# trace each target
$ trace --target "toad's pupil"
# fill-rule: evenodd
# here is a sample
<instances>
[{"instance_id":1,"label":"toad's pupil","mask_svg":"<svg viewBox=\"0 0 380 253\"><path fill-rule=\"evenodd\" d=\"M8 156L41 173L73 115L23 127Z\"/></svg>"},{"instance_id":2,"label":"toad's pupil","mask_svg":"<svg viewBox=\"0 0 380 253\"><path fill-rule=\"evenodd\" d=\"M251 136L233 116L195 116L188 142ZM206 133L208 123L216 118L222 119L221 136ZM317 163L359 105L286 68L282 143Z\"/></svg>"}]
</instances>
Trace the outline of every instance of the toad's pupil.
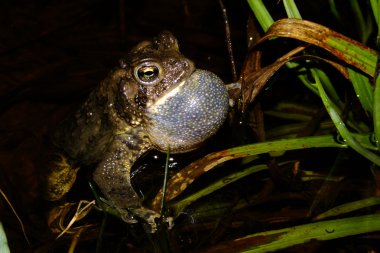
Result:
<instances>
[{"instance_id":1,"label":"toad's pupil","mask_svg":"<svg viewBox=\"0 0 380 253\"><path fill-rule=\"evenodd\" d=\"M138 75L140 79L146 81L150 81L157 77L159 72L158 68L154 66L146 66L148 67L143 67L138 70Z\"/></svg>"}]
</instances>

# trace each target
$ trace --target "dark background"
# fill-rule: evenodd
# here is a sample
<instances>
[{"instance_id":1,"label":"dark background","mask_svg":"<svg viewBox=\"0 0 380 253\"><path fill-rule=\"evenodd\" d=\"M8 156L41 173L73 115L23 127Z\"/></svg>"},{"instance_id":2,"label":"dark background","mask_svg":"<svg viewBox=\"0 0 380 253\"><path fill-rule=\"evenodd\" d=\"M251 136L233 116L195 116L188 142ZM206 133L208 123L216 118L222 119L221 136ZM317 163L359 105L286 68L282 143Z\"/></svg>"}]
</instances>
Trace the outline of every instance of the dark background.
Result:
<instances>
[{"instance_id":1,"label":"dark background","mask_svg":"<svg viewBox=\"0 0 380 253\"><path fill-rule=\"evenodd\" d=\"M57 1L39 0L31 1L15 0L13 1L0 1L0 187L19 214L33 243L41 243L44 238L48 238L43 214L44 210L39 210L39 170L44 167L44 155L48 146L49 135L66 115L76 110L89 93L107 74L116 65L121 57L134 45L143 40L150 39L163 30L169 30L178 38L180 49L184 55L193 60L198 68L208 69L216 73L227 83L232 81L230 66L225 39L225 26L218 0L143 0L139 1L117 0L95 0ZM246 21L251 12L246 1L224 0L228 13L238 74L246 54ZM326 9L327 1L298 1L303 17L326 25L354 38L351 27L346 24L346 29L340 29L345 25L335 23ZM5 227L12 252L25 252L27 248L17 220L4 200L0 197L0 220ZM266 1L276 18L285 17L281 1ZM343 7L346 1L338 1Z\"/></svg>"},{"instance_id":2,"label":"dark background","mask_svg":"<svg viewBox=\"0 0 380 253\"><path fill-rule=\"evenodd\" d=\"M150 39L163 30L170 30L178 39L182 53L194 61L197 67L211 70L218 74L228 83L232 79L225 41L224 22L218 1L191 0L164 0L160 1L148 0L138 1L116 0L112 1L104 0L48 1L44 0L30 1L0 1L0 187L19 214L33 243L41 242L45 236L44 210L39 210L40 185L39 172L45 165L44 155L48 146L49 135L66 115L76 110L89 93L107 74L116 65L118 61L132 46L145 39ZM242 64L246 49L245 36L245 22L249 12L245 1L225 1L230 19L232 35L238 67ZM0 220L5 227L12 252L25 252L26 245L16 218L4 200L0 199Z\"/></svg>"}]
</instances>

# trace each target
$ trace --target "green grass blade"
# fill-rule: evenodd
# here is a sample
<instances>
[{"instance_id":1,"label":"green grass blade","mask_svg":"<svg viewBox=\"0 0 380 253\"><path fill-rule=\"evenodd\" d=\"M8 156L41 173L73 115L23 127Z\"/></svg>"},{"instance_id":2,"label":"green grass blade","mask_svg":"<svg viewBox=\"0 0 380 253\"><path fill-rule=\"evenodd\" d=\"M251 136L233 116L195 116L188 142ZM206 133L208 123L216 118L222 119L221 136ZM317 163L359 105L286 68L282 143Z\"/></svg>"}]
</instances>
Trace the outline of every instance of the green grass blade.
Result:
<instances>
[{"instance_id":1,"label":"green grass blade","mask_svg":"<svg viewBox=\"0 0 380 253\"><path fill-rule=\"evenodd\" d=\"M378 196L374 196L376 197L372 197L352 202L337 206L315 217L313 220L320 220L347 213L358 210L364 208L376 205L380 205L380 197Z\"/></svg>"},{"instance_id":2,"label":"green grass blade","mask_svg":"<svg viewBox=\"0 0 380 253\"><path fill-rule=\"evenodd\" d=\"M234 182L251 174L254 173L267 169L268 166L265 164L259 164L261 165L256 165L237 172L223 178L215 182L195 193L179 201L172 205L171 204L171 208L176 211L175 212L177 215L187 206L199 199L210 194L211 193L222 188L229 184Z\"/></svg>"},{"instance_id":3,"label":"green grass blade","mask_svg":"<svg viewBox=\"0 0 380 253\"><path fill-rule=\"evenodd\" d=\"M314 72L318 75L318 79L320 80L333 103L339 107L341 109L343 108L344 104L341 100L339 96L329 78L324 71L321 70L316 68L313 68Z\"/></svg>"},{"instance_id":4,"label":"green grass blade","mask_svg":"<svg viewBox=\"0 0 380 253\"><path fill-rule=\"evenodd\" d=\"M361 43L366 43L373 30L373 26L372 21L371 19L365 20L364 16L359 3L357 0L350 0L351 8L354 15L353 21L354 20L355 20L357 24L357 29L355 29L359 32Z\"/></svg>"},{"instance_id":5,"label":"green grass blade","mask_svg":"<svg viewBox=\"0 0 380 253\"><path fill-rule=\"evenodd\" d=\"M2 224L0 221L0 252L3 253L10 253L10 248L9 250L7 238Z\"/></svg>"},{"instance_id":6,"label":"green grass blade","mask_svg":"<svg viewBox=\"0 0 380 253\"><path fill-rule=\"evenodd\" d=\"M377 147L380 147L380 111L380 81L379 74L377 71L375 78L374 100L374 109L373 113L374 127L374 133ZM377 27L378 31L377 36L377 44L378 50L380 47L380 1L378 0L371 0L370 2L374 17L375 17ZM379 67L379 62L377 62L377 67ZM379 57L377 60L379 61Z\"/></svg>"},{"instance_id":7,"label":"green grass blade","mask_svg":"<svg viewBox=\"0 0 380 253\"><path fill-rule=\"evenodd\" d=\"M275 154L289 150L293 150L311 148L325 148L329 147L336 148L347 148L348 146L344 143L338 143L332 135L325 135L323 136L316 136L281 140L258 143L237 147L212 153L192 163L170 178L168 185L167 200L173 199L179 195L195 180L206 172L213 169L218 165L230 160L252 156L265 153ZM160 191L153 200L151 205L154 210L159 210L162 196L162 192Z\"/></svg>"},{"instance_id":8,"label":"green grass blade","mask_svg":"<svg viewBox=\"0 0 380 253\"><path fill-rule=\"evenodd\" d=\"M328 77L325 73L325 72L319 69L314 68L315 73L316 73L323 84L330 97L336 105L342 108L344 104L340 99L333 85ZM285 0L283 1L288 17L291 18L297 18L302 19L302 18L294 1L295 0ZM312 88L310 89L313 91L315 90L315 86L308 80L307 76L303 74L299 74L299 78L301 75L305 77L304 78L300 78L301 80L307 87L314 87L314 89Z\"/></svg>"},{"instance_id":9,"label":"green grass blade","mask_svg":"<svg viewBox=\"0 0 380 253\"><path fill-rule=\"evenodd\" d=\"M315 76L315 81L319 91L322 100L324 105L325 105L326 109L340 134L345 142L353 149L357 152L365 157L369 160L378 165L380 165L380 157L374 153L362 146L354 137L346 127L338 112L340 111L336 107L331 101L328 97L319 79Z\"/></svg>"},{"instance_id":10,"label":"green grass blade","mask_svg":"<svg viewBox=\"0 0 380 253\"><path fill-rule=\"evenodd\" d=\"M378 29L379 29L380 25L380 1L378 0L370 0L371 7L376 23ZM378 30L378 34L379 34L380 30Z\"/></svg>"},{"instance_id":11,"label":"green grass blade","mask_svg":"<svg viewBox=\"0 0 380 253\"><path fill-rule=\"evenodd\" d=\"M278 152L292 150L310 148L332 147L339 148L343 148L347 147L345 144L336 142L333 136L329 135L322 136L316 136L300 138L289 139L272 141L252 144L238 147L232 148L223 152L224 155L231 155L237 158L273 152Z\"/></svg>"},{"instance_id":12,"label":"green grass blade","mask_svg":"<svg viewBox=\"0 0 380 253\"><path fill-rule=\"evenodd\" d=\"M267 31L269 27L273 24L273 20L261 0L259 1L251 0L247 0L256 18L264 31ZM283 0L284 4L287 14L289 18L297 18L302 19L301 15L299 12L294 0ZM300 74L305 72L306 68L302 67L299 71L298 77L304 85L317 95L318 92L314 85L308 80L307 74ZM291 69L296 69L300 67L299 63L293 62L286 62L286 66ZM329 90L335 101L336 102L340 101L339 98L333 88ZM319 73L326 82L326 86L330 83L326 74L319 70ZM341 101L339 104L343 104ZM270 17L270 19L266 18Z\"/></svg>"},{"instance_id":13,"label":"green grass blade","mask_svg":"<svg viewBox=\"0 0 380 253\"><path fill-rule=\"evenodd\" d=\"M280 125L277 127L272 128L267 130L266 133L267 140L270 140L282 138L296 138L299 133L304 130L307 126L308 122L301 122L299 123ZM319 128L318 133L323 134L327 134L331 132L331 130L335 128L334 124L329 120L325 120L319 124Z\"/></svg>"},{"instance_id":14,"label":"green grass blade","mask_svg":"<svg viewBox=\"0 0 380 253\"><path fill-rule=\"evenodd\" d=\"M323 85L325 91L326 91L327 95L334 105L339 109L340 114L344 109L345 104L341 100L339 96L329 78L324 71L317 68L313 68L313 73L312 71L313 78L315 74L319 75L317 77ZM361 83L357 82L358 88L359 91L365 91L365 93L363 92L362 97L363 103L367 103L366 105L371 103L369 101L364 99L370 99L372 96L372 88L367 77L362 75L358 74L355 76L359 81L363 81ZM348 126L358 132L363 133L368 132L368 127L365 123L357 121L351 112L348 113L346 121ZM372 103L369 107L372 108ZM367 83L363 82L367 81ZM370 86L368 87L364 85ZM350 71L354 72L353 70ZM358 96L360 99L359 95Z\"/></svg>"},{"instance_id":15,"label":"green grass blade","mask_svg":"<svg viewBox=\"0 0 380 253\"><path fill-rule=\"evenodd\" d=\"M268 116L275 117L281 119L287 119L295 121L308 121L312 120L312 117L313 115L300 114L296 112L283 112L275 110L267 110L269 111L265 111L265 115Z\"/></svg>"},{"instance_id":16,"label":"green grass blade","mask_svg":"<svg viewBox=\"0 0 380 253\"><path fill-rule=\"evenodd\" d=\"M288 18L295 18L302 19L301 15L294 1L295 0L283 0L284 5Z\"/></svg>"},{"instance_id":17,"label":"green grass blade","mask_svg":"<svg viewBox=\"0 0 380 253\"><path fill-rule=\"evenodd\" d=\"M377 58L377 54L374 50L367 49L359 45L356 45L352 40L351 42L341 38L338 36L327 36L325 39L326 44L331 47L335 52L336 50L341 53L341 58L348 63L353 65L368 73L372 76L374 76L376 67Z\"/></svg>"},{"instance_id":18,"label":"green grass blade","mask_svg":"<svg viewBox=\"0 0 380 253\"><path fill-rule=\"evenodd\" d=\"M247 0L255 16L265 33L274 22L273 18L271 16L265 6L261 0ZM293 0L287 0L283 2L285 3L285 8L288 8L287 13L288 11L288 16L291 15L297 16L298 18L302 18ZM318 94L317 89L309 82L306 74L299 74L298 77L301 81L307 87L316 94ZM289 62L285 64L290 69L294 68L295 69L300 67L299 63L293 62ZM298 71L302 73L305 68L301 67L303 68Z\"/></svg>"},{"instance_id":19,"label":"green grass blade","mask_svg":"<svg viewBox=\"0 0 380 253\"><path fill-rule=\"evenodd\" d=\"M248 4L249 4L255 16L265 33L269 28L274 22L274 21L270 14L263 3L262 0L248 0Z\"/></svg>"},{"instance_id":20,"label":"green grass blade","mask_svg":"<svg viewBox=\"0 0 380 253\"><path fill-rule=\"evenodd\" d=\"M367 134L363 134L351 133L352 136L365 148L371 150L378 151L378 150L377 146L374 145L371 139L372 139L372 135L371 133Z\"/></svg>"},{"instance_id":21,"label":"green grass blade","mask_svg":"<svg viewBox=\"0 0 380 253\"><path fill-rule=\"evenodd\" d=\"M374 102L373 94L374 90L369 81L368 77L365 76L352 69L348 68L348 70L349 76L354 88L356 94L363 108L367 114L368 115L372 115L373 111L373 100Z\"/></svg>"},{"instance_id":22,"label":"green grass blade","mask_svg":"<svg viewBox=\"0 0 380 253\"><path fill-rule=\"evenodd\" d=\"M335 16L338 21L342 22L342 19L340 14L335 3L335 0L329 0L329 4L331 13Z\"/></svg>"},{"instance_id":23,"label":"green grass blade","mask_svg":"<svg viewBox=\"0 0 380 253\"><path fill-rule=\"evenodd\" d=\"M237 245L234 249L237 249L238 245L243 245L248 248L242 249L238 252L269 252L287 248L296 245L309 242L313 240L322 241L335 239L355 235L377 231L380 231L380 214L369 215L325 221L276 230L254 234L234 241ZM248 245L254 245L252 246L246 246Z\"/></svg>"},{"instance_id":24,"label":"green grass blade","mask_svg":"<svg viewBox=\"0 0 380 253\"><path fill-rule=\"evenodd\" d=\"M377 27L377 44L378 50L380 47L380 1L378 0L371 0L371 6Z\"/></svg>"},{"instance_id":25,"label":"green grass blade","mask_svg":"<svg viewBox=\"0 0 380 253\"><path fill-rule=\"evenodd\" d=\"M373 113L374 127L374 131L376 142L377 147L380 147L380 142L379 144L380 138L380 76L378 76L375 83L374 100L374 109Z\"/></svg>"}]
</instances>

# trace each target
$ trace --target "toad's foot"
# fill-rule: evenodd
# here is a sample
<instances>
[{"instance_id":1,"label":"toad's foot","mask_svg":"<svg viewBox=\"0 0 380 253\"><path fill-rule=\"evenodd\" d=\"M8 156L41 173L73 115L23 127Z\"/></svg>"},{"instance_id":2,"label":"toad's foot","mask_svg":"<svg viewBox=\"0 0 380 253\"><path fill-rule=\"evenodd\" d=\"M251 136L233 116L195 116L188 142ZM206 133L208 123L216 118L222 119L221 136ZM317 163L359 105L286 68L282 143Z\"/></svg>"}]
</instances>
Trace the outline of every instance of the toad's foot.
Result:
<instances>
[{"instance_id":1,"label":"toad's foot","mask_svg":"<svg viewBox=\"0 0 380 253\"><path fill-rule=\"evenodd\" d=\"M125 216L126 212L124 209L122 212L122 218L125 222L130 223L129 221L133 220L134 221L139 220L143 220L142 221L147 232L151 233L155 233L160 225L162 224L160 223L165 223L169 230L170 229L174 226L174 222L172 217L164 217L162 216L158 213L142 206L141 206L137 208L128 208L127 215L128 216Z\"/></svg>"}]
</instances>

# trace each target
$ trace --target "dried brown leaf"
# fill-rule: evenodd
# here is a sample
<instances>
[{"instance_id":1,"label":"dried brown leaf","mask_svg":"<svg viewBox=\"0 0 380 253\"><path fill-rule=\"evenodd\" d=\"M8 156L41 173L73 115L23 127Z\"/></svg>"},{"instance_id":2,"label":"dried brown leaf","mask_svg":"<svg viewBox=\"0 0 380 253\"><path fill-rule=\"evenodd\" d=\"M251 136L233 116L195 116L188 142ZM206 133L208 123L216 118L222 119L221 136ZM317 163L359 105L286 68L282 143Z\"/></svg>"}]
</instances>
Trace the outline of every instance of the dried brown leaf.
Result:
<instances>
[{"instance_id":1,"label":"dried brown leaf","mask_svg":"<svg viewBox=\"0 0 380 253\"><path fill-rule=\"evenodd\" d=\"M341 60L355 67L371 76L374 75L377 52L361 43L319 24L300 19L281 19L274 23L267 32L258 42L259 44L273 37L282 37L291 38L306 42L324 49L328 51Z\"/></svg>"}]
</instances>

